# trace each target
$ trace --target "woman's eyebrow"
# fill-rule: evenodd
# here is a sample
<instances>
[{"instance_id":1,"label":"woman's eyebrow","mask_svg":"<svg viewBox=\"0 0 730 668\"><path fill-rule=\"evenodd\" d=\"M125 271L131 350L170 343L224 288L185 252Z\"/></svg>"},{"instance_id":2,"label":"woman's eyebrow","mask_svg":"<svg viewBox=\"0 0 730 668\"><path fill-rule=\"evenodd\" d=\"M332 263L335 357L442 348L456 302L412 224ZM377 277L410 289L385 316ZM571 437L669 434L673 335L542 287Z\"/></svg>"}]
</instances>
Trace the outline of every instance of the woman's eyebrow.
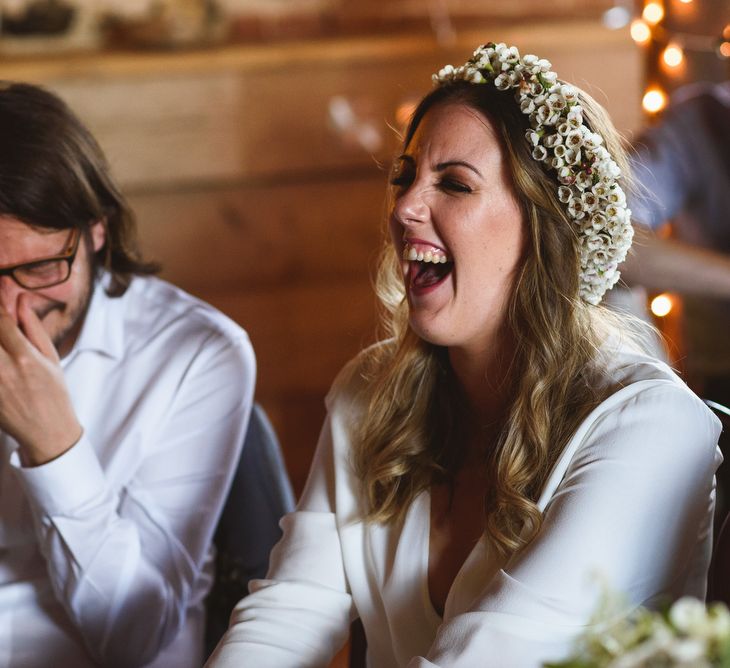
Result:
<instances>
[{"instance_id":1,"label":"woman's eyebrow","mask_svg":"<svg viewBox=\"0 0 730 668\"><path fill-rule=\"evenodd\" d=\"M481 173L476 167L469 163L465 161L459 160L452 160L439 163L436 166L436 171L442 171L451 166L462 166L472 171L478 175L478 176L483 178Z\"/></svg>"}]
</instances>

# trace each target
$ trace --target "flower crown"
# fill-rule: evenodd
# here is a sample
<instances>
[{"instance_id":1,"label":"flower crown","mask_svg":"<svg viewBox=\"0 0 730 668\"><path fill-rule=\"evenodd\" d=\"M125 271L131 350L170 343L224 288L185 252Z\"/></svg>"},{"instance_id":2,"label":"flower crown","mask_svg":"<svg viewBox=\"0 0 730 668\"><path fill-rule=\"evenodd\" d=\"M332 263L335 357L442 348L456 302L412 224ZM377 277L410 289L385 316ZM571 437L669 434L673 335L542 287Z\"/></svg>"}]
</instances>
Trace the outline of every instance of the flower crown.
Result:
<instances>
[{"instance_id":1,"label":"flower crown","mask_svg":"<svg viewBox=\"0 0 730 668\"><path fill-rule=\"evenodd\" d=\"M620 276L618 266L625 258L632 241L631 212L627 207L625 193L617 183L621 171L604 146L602 137L592 131L583 122L583 109L579 103L577 90L559 80L549 61L530 55L520 56L518 48L503 44L489 43L478 48L471 59L461 67L446 66L433 76L434 84L440 85L459 80L477 84L491 83L499 90L517 89L516 99L523 114L529 116L531 128L526 133L526 138L532 148L532 157L557 173L558 197L564 205L578 235L580 247L580 296L587 303L598 304L606 291L615 285Z\"/></svg>"}]
</instances>

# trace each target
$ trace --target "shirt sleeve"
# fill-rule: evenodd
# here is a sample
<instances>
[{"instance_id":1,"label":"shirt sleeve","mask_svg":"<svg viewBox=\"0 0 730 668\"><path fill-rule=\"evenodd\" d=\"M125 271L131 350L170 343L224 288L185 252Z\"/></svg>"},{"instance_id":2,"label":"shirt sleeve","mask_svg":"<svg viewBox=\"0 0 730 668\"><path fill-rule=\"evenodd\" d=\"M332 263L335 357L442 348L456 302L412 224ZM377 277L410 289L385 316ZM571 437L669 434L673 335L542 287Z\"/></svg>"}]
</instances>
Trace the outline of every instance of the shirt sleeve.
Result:
<instances>
[{"instance_id":1,"label":"shirt sleeve","mask_svg":"<svg viewBox=\"0 0 730 668\"><path fill-rule=\"evenodd\" d=\"M284 517L281 522L283 536L271 553L269 570L266 580L254 581L250 586L251 594L240 601L233 612L229 628L205 668L301 668L326 666L347 640L350 622L355 615L344 567L335 510L335 470L333 436L333 417L330 411L324 424L305 490L296 511Z\"/></svg>"},{"instance_id":2,"label":"shirt sleeve","mask_svg":"<svg viewBox=\"0 0 730 668\"><path fill-rule=\"evenodd\" d=\"M114 490L90 440L86 436L62 456L40 467L16 468L33 511L40 548L45 557L53 589L79 631L92 656L107 666L135 666L149 662L175 637L185 621L189 606L201 603L191 599L207 557L216 522L240 452L251 407L255 377L255 362L250 344L244 333L237 338L214 331L202 340L183 343L191 347L170 356L177 363L188 353L172 396L164 396L166 409L156 408L158 419L146 421L138 440L126 439L124 447L139 447L138 466L123 489ZM139 403L153 402L161 397L140 396ZM132 416L129 429L139 429ZM162 367L154 373L165 374L168 369Z\"/></svg>"},{"instance_id":3,"label":"shirt sleeve","mask_svg":"<svg viewBox=\"0 0 730 668\"><path fill-rule=\"evenodd\" d=\"M720 430L718 421L695 396L671 382L660 382L636 394L597 420L572 459L562 481L545 509L543 525L537 537L493 578L468 611L445 619L427 656L414 658L408 668L435 666L496 668L502 666L534 667L563 658L577 635L587 629L605 587L625 597L626 611L641 604L656 605L658 596L680 591L691 574L699 545L711 530L715 470L721 459L716 445Z\"/></svg>"}]
</instances>

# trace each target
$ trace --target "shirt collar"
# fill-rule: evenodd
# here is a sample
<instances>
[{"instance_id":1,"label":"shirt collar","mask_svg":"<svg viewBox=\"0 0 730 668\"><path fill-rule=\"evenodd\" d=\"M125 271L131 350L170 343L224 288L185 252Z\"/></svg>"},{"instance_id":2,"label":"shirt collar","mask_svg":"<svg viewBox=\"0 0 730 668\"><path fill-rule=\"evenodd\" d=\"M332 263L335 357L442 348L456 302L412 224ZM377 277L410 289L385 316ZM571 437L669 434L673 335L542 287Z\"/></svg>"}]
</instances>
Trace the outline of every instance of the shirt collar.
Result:
<instances>
[{"instance_id":1,"label":"shirt collar","mask_svg":"<svg viewBox=\"0 0 730 668\"><path fill-rule=\"evenodd\" d=\"M94 352L115 359L120 359L123 354L124 345L123 318L125 302L124 296L112 298L107 295L105 287L108 283L109 275L103 275L100 279L96 280L88 309L77 340L68 355L63 358L62 362L64 366L75 357L83 352Z\"/></svg>"}]
</instances>

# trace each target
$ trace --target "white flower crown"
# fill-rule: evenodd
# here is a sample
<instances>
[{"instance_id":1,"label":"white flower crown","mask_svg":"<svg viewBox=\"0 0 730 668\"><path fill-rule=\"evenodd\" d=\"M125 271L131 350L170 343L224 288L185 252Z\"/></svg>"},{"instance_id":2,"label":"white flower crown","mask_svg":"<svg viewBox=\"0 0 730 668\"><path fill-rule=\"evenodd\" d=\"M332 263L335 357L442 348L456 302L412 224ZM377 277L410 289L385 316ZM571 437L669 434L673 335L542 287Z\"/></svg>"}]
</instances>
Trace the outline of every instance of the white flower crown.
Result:
<instances>
[{"instance_id":1,"label":"white flower crown","mask_svg":"<svg viewBox=\"0 0 730 668\"><path fill-rule=\"evenodd\" d=\"M532 150L532 157L557 173L559 199L564 204L579 237L580 251L580 296L587 303L598 304L607 290L614 286L620 277L618 266L625 258L632 241L631 212L627 207L624 192L617 182L621 171L604 146L602 137L590 130L583 122L583 110L579 103L576 89L560 81L548 61L532 55L520 56L518 48L503 44L489 43L478 48L471 59L461 67L446 66L433 76L434 84L441 85L458 80L478 84L493 83L498 90L517 89L516 99L523 114L529 116L531 128L525 133Z\"/></svg>"}]
</instances>

